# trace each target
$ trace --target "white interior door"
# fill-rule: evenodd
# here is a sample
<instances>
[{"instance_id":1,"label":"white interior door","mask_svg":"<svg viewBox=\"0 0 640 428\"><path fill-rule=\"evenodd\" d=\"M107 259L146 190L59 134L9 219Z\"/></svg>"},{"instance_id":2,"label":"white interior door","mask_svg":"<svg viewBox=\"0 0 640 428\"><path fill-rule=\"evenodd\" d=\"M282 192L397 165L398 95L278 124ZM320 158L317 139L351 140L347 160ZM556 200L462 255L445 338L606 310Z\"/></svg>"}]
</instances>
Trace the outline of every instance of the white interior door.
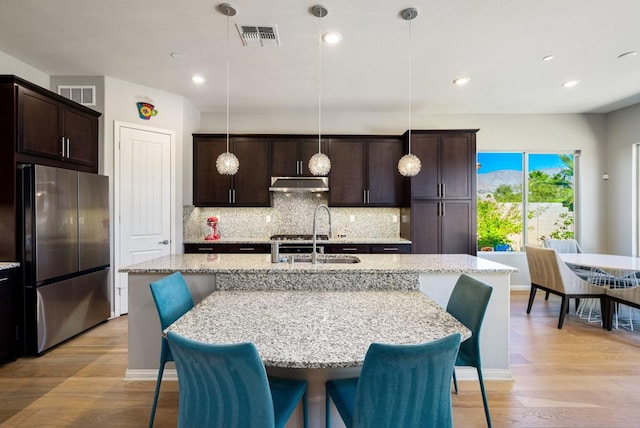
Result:
<instances>
[{"instance_id":1,"label":"white interior door","mask_svg":"<svg viewBox=\"0 0 640 428\"><path fill-rule=\"evenodd\" d=\"M118 268L170 254L171 250L172 201L171 170L171 158L174 135L171 131L157 130L151 128L125 124L116 125L115 134L119 141L117 168L118 185L116 189L117 209L116 255ZM115 303L116 316L128 312L128 293L127 274L117 273Z\"/></svg>"}]
</instances>

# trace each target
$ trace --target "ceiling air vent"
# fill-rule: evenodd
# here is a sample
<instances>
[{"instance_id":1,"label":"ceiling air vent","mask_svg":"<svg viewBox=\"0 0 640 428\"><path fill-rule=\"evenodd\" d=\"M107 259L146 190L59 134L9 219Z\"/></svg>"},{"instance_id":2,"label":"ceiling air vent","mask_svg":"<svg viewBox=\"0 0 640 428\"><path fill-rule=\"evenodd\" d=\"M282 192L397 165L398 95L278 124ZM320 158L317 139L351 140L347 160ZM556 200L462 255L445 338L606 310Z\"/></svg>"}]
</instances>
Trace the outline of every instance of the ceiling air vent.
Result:
<instances>
[{"instance_id":1,"label":"ceiling air vent","mask_svg":"<svg viewBox=\"0 0 640 428\"><path fill-rule=\"evenodd\" d=\"M240 36L244 45L247 46L280 46L280 43L276 25L270 26L256 26L240 25L236 24Z\"/></svg>"}]
</instances>

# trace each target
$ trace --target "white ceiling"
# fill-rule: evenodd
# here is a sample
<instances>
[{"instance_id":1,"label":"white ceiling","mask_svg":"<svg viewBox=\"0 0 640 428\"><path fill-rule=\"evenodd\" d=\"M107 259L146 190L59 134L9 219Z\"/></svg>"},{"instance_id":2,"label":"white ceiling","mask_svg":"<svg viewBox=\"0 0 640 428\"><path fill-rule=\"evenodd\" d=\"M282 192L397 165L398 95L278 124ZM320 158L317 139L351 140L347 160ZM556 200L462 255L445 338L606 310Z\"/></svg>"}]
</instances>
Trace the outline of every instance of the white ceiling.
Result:
<instances>
[{"instance_id":1,"label":"white ceiling","mask_svg":"<svg viewBox=\"0 0 640 428\"><path fill-rule=\"evenodd\" d=\"M230 107L232 111L301 110L315 111L318 107L318 20L309 10L315 3L327 6L329 15L320 20L321 31L338 30L344 35L340 45L322 47L322 108L334 111L409 111L409 23L399 16L405 7L416 7L420 13L412 23L412 89L414 113L550 113L607 112L640 102L640 55L618 59L620 53L640 50L640 0L335 0L322 2L293 0L233 0L238 15L230 18ZM226 99L225 54L227 17L216 10L221 1L189 0L0 0L0 50L50 75L105 75L182 95L203 112L224 112ZM249 25L278 25L281 47L243 47L234 24ZM462 88L452 84L453 78L468 75L472 80ZM208 81L199 87L190 81L192 74L202 74ZM562 81L580 79L580 85L570 89L561 87ZM552 61L541 61L546 54L555 56Z\"/></svg>"}]
</instances>

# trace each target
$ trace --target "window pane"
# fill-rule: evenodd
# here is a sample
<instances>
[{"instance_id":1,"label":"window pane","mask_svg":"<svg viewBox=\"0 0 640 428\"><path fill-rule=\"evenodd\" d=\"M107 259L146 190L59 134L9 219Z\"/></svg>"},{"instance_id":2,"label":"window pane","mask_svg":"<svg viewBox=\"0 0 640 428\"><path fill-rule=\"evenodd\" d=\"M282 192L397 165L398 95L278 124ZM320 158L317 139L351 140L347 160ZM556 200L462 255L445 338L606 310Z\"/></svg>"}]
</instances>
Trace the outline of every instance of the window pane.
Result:
<instances>
[{"instance_id":1,"label":"window pane","mask_svg":"<svg viewBox=\"0 0 640 428\"><path fill-rule=\"evenodd\" d=\"M574 158L573 154L528 154L528 170L527 241L529 245L541 246L544 239L569 239L574 238Z\"/></svg>"},{"instance_id":2,"label":"window pane","mask_svg":"<svg viewBox=\"0 0 640 428\"><path fill-rule=\"evenodd\" d=\"M501 153L484 152L478 154L478 178L477 182L478 216L478 251L490 251L521 250L523 241L523 218L522 211L523 203L522 194L523 172L523 153Z\"/></svg>"}]
</instances>

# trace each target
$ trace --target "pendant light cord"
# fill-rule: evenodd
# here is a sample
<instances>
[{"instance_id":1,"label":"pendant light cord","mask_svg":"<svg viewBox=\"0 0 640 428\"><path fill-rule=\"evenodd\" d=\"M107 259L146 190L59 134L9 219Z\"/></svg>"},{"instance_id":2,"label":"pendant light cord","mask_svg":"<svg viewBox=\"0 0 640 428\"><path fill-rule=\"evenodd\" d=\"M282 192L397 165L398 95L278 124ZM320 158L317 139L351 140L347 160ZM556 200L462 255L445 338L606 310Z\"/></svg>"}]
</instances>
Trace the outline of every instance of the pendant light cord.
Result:
<instances>
[{"instance_id":1,"label":"pendant light cord","mask_svg":"<svg viewBox=\"0 0 640 428\"><path fill-rule=\"evenodd\" d=\"M319 72L318 81L318 153L321 153L321 110L322 88L322 57L321 52L322 48L321 29L321 23L322 13L318 18L318 68Z\"/></svg>"},{"instance_id":2,"label":"pendant light cord","mask_svg":"<svg viewBox=\"0 0 640 428\"><path fill-rule=\"evenodd\" d=\"M411 140L412 118L412 18L409 21L410 28L409 29L409 125L408 146L408 153L411 154Z\"/></svg>"},{"instance_id":3,"label":"pendant light cord","mask_svg":"<svg viewBox=\"0 0 640 428\"><path fill-rule=\"evenodd\" d=\"M227 22L226 37L227 39L226 44L226 150L229 154L229 12L226 13L227 18Z\"/></svg>"}]
</instances>

